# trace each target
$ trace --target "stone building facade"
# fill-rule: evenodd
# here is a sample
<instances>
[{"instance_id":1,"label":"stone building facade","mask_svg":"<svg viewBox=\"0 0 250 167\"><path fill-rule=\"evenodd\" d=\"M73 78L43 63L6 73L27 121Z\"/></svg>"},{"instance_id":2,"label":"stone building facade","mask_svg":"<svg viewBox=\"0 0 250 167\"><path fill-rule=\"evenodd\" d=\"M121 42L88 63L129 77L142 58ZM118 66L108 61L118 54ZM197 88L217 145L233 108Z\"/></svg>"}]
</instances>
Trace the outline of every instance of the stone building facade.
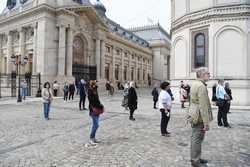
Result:
<instances>
[{"instance_id":1,"label":"stone building facade","mask_svg":"<svg viewBox=\"0 0 250 167\"><path fill-rule=\"evenodd\" d=\"M172 36L172 48L171 71L173 83L175 88L175 93L178 94L178 88L180 80L184 80L188 81L195 79L195 69L201 66L205 66L208 67L211 74L211 80L208 84L209 89L219 79L225 79L231 84L234 100L232 101L234 105L250 105L250 100L248 97L250 93L250 42L250 0L172 0L172 28L171 32ZM211 95L211 90L209 92Z\"/></svg>"},{"instance_id":2,"label":"stone building facade","mask_svg":"<svg viewBox=\"0 0 250 167\"><path fill-rule=\"evenodd\" d=\"M65 81L72 82L76 79L84 78L87 79L97 79L101 84L108 80L114 82L135 81L139 87L149 86L153 79L153 70L154 52L151 47L150 42L133 32L128 30L106 17L105 13L106 9L99 0L92 4L87 0L63 0L59 1L47 0L8 0L8 4L6 8L0 16L0 69L2 74L10 74L11 72L16 71L15 67L11 62L11 55L29 56L28 64L21 67L21 73L41 74L42 82L48 81L52 82L56 80L62 85ZM166 78L158 78L162 80Z\"/></svg>"}]
</instances>

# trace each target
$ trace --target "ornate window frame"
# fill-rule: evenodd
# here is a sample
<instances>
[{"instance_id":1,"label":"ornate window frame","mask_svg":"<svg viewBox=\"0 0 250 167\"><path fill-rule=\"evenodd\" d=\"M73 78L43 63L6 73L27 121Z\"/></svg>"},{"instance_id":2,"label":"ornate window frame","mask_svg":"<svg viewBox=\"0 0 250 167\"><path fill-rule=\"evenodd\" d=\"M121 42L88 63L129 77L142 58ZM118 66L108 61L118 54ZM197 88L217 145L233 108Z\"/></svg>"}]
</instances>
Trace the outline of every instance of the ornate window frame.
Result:
<instances>
[{"instance_id":1,"label":"ornate window frame","mask_svg":"<svg viewBox=\"0 0 250 167\"><path fill-rule=\"evenodd\" d=\"M205 38L204 45L204 50L205 62L204 66L207 67L208 67L209 57L209 41L208 28L206 27L207 28L197 29L192 31L191 34L191 50L192 48L191 55L191 64L192 62L191 67L192 71L196 71L194 70L198 68L202 66L196 66L196 60L195 62L196 54L196 49L202 46L197 46L196 42L196 38L197 36L202 34L202 36L203 34Z\"/></svg>"}]
</instances>

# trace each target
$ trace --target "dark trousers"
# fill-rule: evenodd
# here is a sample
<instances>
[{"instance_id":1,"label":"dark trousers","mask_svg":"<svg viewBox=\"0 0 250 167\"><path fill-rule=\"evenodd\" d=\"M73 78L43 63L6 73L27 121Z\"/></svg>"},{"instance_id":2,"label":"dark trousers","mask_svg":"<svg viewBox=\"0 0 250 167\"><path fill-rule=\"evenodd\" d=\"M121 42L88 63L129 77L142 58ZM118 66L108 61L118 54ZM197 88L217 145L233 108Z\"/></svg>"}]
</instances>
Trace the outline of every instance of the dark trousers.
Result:
<instances>
[{"instance_id":1,"label":"dark trousers","mask_svg":"<svg viewBox=\"0 0 250 167\"><path fill-rule=\"evenodd\" d=\"M157 99L156 102L154 99L154 108L156 108Z\"/></svg>"},{"instance_id":2,"label":"dark trousers","mask_svg":"<svg viewBox=\"0 0 250 167\"><path fill-rule=\"evenodd\" d=\"M64 92L64 101L67 101L68 97L68 92Z\"/></svg>"},{"instance_id":3,"label":"dark trousers","mask_svg":"<svg viewBox=\"0 0 250 167\"><path fill-rule=\"evenodd\" d=\"M74 97L74 92L69 92L69 100L72 99L73 101Z\"/></svg>"},{"instance_id":4,"label":"dark trousers","mask_svg":"<svg viewBox=\"0 0 250 167\"><path fill-rule=\"evenodd\" d=\"M85 107L85 104L86 96L84 95L85 96L80 96L79 107L79 109L83 109L81 108L82 106L84 110Z\"/></svg>"},{"instance_id":5,"label":"dark trousers","mask_svg":"<svg viewBox=\"0 0 250 167\"><path fill-rule=\"evenodd\" d=\"M133 115L135 110L134 109L130 109L130 118L133 118Z\"/></svg>"},{"instance_id":6,"label":"dark trousers","mask_svg":"<svg viewBox=\"0 0 250 167\"><path fill-rule=\"evenodd\" d=\"M167 134L167 126L170 119L170 113L167 117L167 112L166 114L165 109L160 109L162 117L161 118L161 134Z\"/></svg>"},{"instance_id":7,"label":"dark trousers","mask_svg":"<svg viewBox=\"0 0 250 167\"><path fill-rule=\"evenodd\" d=\"M231 105L230 101L227 101L225 105L225 109L228 114L230 110L230 105Z\"/></svg>"},{"instance_id":8,"label":"dark trousers","mask_svg":"<svg viewBox=\"0 0 250 167\"><path fill-rule=\"evenodd\" d=\"M53 91L55 92L53 92L55 97L57 97L57 91L59 90L55 89Z\"/></svg>"},{"instance_id":9,"label":"dark trousers","mask_svg":"<svg viewBox=\"0 0 250 167\"><path fill-rule=\"evenodd\" d=\"M221 105L218 106L218 113L217 117L218 125L220 126L225 125L223 126L227 126L229 125L227 120L227 116L226 103L224 99L222 103L221 101ZM223 121L223 125L222 123Z\"/></svg>"}]
</instances>

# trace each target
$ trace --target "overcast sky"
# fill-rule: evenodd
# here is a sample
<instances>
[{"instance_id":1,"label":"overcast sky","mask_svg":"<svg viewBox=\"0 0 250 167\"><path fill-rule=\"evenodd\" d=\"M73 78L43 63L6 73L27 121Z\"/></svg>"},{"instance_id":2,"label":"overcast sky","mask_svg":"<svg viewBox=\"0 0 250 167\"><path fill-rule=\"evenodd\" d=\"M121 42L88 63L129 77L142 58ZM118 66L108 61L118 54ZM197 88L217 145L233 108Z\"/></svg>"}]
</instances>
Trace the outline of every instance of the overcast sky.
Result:
<instances>
[{"instance_id":1,"label":"overcast sky","mask_svg":"<svg viewBox=\"0 0 250 167\"><path fill-rule=\"evenodd\" d=\"M106 13L108 17L126 28L146 25L160 23L169 33L170 27L170 13L171 15L170 6L170 0L101 0L101 1L105 6L107 10L107 13ZM8 0L0 0L0 10L1 12L6 5L6 1ZM96 0L90 0L92 1L90 2L94 1Z\"/></svg>"}]
</instances>

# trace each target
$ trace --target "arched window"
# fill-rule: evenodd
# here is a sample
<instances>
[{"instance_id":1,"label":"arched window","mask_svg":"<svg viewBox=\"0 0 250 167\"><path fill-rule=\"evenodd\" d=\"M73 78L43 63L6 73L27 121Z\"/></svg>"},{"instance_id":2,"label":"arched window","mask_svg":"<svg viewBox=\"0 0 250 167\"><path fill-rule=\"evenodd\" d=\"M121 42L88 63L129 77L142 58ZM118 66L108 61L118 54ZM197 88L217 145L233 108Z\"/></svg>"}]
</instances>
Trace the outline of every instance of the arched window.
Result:
<instances>
[{"instance_id":1,"label":"arched window","mask_svg":"<svg viewBox=\"0 0 250 167\"><path fill-rule=\"evenodd\" d=\"M206 40L205 39L205 35L202 33L198 33L200 34L195 35L194 41L195 43L194 54L195 52L194 57L194 62L195 68L201 67L206 65L206 43L205 45Z\"/></svg>"}]
</instances>

